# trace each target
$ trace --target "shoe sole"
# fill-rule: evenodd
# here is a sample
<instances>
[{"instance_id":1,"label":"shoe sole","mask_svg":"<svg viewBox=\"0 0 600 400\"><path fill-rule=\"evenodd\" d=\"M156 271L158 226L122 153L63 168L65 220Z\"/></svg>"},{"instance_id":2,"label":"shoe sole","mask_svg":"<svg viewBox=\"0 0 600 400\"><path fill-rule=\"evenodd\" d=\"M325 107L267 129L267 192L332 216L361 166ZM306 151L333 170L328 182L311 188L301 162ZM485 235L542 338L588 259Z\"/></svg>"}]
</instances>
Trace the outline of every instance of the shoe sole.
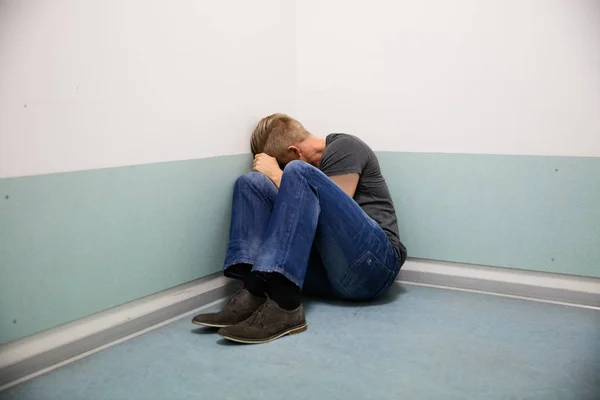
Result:
<instances>
[{"instance_id":1,"label":"shoe sole","mask_svg":"<svg viewBox=\"0 0 600 400\"><path fill-rule=\"evenodd\" d=\"M280 338L287 335L292 335L299 334L307 330L307 325L306 323L289 329L283 332L273 336L263 339L246 339L224 334L222 333L218 333L226 339L236 342L246 344L262 344L270 342Z\"/></svg>"},{"instance_id":2,"label":"shoe sole","mask_svg":"<svg viewBox=\"0 0 600 400\"><path fill-rule=\"evenodd\" d=\"M221 324L213 324L201 322L193 321L192 319L192 323L198 325L206 327L215 328L224 328L234 325L232 324L227 325Z\"/></svg>"}]
</instances>

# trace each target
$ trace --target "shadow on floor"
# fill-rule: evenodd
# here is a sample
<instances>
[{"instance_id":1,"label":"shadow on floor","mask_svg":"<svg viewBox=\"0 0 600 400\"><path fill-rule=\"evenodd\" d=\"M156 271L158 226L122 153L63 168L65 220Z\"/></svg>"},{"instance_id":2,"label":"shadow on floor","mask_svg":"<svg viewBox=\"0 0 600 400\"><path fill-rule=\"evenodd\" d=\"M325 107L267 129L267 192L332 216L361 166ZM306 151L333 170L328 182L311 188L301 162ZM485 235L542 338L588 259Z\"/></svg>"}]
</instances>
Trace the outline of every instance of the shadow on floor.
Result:
<instances>
[{"instance_id":1,"label":"shadow on floor","mask_svg":"<svg viewBox=\"0 0 600 400\"><path fill-rule=\"evenodd\" d=\"M305 296L303 303L305 308L305 312L309 314L314 305L321 303L335 306L360 309L367 307L382 306L390 303L398 299L406 291L399 283L395 283L385 294L378 298L370 301L351 301L312 295L308 296ZM218 328L203 327L197 327L191 330L191 333L202 335L210 335L217 334ZM231 345L238 346L241 344L222 339L218 343L222 345Z\"/></svg>"},{"instance_id":2,"label":"shadow on floor","mask_svg":"<svg viewBox=\"0 0 600 400\"><path fill-rule=\"evenodd\" d=\"M392 285L392 286L385 294L376 299L368 301L359 301L347 300L318 296L314 295L306 296L304 300L304 305L307 312L311 309L314 304L321 303L342 307L359 308L379 306L385 305L395 301L407 291L397 282Z\"/></svg>"},{"instance_id":3,"label":"shadow on floor","mask_svg":"<svg viewBox=\"0 0 600 400\"><path fill-rule=\"evenodd\" d=\"M212 334L216 334L218 330L218 328L206 327L198 327L191 330L191 333L202 335Z\"/></svg>"}]
</instances>

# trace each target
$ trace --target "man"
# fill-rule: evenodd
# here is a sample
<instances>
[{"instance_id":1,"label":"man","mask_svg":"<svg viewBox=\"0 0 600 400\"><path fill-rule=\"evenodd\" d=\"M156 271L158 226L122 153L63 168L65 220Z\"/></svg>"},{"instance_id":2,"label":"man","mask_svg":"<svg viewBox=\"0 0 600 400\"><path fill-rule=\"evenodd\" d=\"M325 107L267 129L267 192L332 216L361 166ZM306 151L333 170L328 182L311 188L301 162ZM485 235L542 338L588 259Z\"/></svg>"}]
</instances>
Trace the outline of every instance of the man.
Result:
<instances>
[{"instance_id":1,"label":"man","mask_svg":"<svg viewBox=\"0 0 600 400\"><path fill-rule=\"evenodd\" d=\"M243 281L243 288L229 300L220 312L197 315L192 321L197 324L221 328L218 333L230 340L245 343L264 343L288 334L300 333L307 329L300 289L344 299L367 300L378 297L390 288L406 258L406 249L400 241L394 207L376 156L368 146L356 137L344 134L332 134L323 139L313 136L297 121L284 114L274 114L260 120L251 137L251 149L254 156L254 172L239 178L235 184L229 244L224 266L224 275Z\"/></svg>"}]
</instances>

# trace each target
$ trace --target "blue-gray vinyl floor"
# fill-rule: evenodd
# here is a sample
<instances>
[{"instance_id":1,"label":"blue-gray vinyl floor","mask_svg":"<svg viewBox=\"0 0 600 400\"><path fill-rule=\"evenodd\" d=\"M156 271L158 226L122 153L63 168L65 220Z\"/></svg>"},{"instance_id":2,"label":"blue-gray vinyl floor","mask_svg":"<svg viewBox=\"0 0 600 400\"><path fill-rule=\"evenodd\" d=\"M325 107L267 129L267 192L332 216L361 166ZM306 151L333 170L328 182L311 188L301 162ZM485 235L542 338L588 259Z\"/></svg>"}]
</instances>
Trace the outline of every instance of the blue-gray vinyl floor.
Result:
<instances>
[{"instance_id":1,"label":"blue-gray vinyl floor","mask_svg":"<svg viewBox=\"0 0 600 400\"><path fill-rule=\"evenodd\" d=\"M314 302L307 302L308 332L263 345L249 346L226 343L215 334L193 325L185 318L105 350L0 393L2 400L55 399L59 400L166 399L360 399L485 399L600 400L600 311L471 293L414 286L396 286L389 297L374 305Z\"/></svg>"}]
</instances>

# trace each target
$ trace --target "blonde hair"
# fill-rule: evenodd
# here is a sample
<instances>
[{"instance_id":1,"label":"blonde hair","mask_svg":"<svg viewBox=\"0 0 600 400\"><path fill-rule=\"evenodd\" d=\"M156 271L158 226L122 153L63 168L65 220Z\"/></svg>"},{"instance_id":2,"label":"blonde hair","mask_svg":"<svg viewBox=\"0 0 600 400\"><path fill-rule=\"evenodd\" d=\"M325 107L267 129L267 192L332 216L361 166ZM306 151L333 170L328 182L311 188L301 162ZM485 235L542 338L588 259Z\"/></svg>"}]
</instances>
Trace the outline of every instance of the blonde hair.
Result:
<instances>
[{"instance_id":1,"label":"blonde hair","mask_svg":"<svg viewBox=\"0 0 600 400\"><path fill-rule=\"evenodd\" d=\"M303 127L301 123L285 114L277 113L268 116L260 120L253 132L250 140L251 150L254 155L261 153L265 153L276 158L280 161L286 161L287 151L288 147L299 143L306 139L311 134Z\"/></svg>"}]
</instances>

